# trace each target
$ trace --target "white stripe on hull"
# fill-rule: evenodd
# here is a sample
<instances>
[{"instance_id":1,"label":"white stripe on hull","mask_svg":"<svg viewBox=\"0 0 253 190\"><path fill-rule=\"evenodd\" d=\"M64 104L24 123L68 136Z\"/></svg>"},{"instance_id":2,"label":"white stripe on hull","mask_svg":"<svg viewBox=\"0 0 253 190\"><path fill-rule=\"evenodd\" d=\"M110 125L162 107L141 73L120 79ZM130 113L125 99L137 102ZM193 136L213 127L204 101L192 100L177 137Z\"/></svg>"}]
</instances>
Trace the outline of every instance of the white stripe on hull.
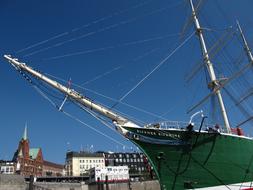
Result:
<instances>
[{"instance_id":1,"label":"white stripe on hull","mask_svg":"<svg viewBox=\"0 0 253 190\"><path fill-rule=\"evenodd\" d=\"M198 188L195 190L224 190L222 189L227 190L253 190L253 181L251 182L239 183L235 184L231 184L224 186L226 185L214 186L212 187Z\"/></svg>"}]
</instances>

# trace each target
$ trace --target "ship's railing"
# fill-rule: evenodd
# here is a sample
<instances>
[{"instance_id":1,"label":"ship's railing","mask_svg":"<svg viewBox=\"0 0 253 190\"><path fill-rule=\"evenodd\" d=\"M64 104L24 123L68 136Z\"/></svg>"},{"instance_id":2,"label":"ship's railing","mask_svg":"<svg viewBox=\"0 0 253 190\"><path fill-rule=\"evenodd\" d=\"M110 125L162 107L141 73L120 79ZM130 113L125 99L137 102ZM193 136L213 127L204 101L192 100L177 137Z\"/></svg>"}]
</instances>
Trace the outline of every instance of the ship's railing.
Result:
<instances>
[{"instance_id":1,"label":"ship's railing","mask_svg":"<svg viewBox=\"0 0 253 190\"><path fill-rule=\"evenodd\" d=\"M189 122L179 121L164 121L156 123L151 123L144 126L144 127L149 128L156 128L169 129L173 128L174 129L185 129L189 124ZM203 130L207 129L208 128L212 128L216 125L212 124L210 124L204 123L202 129ZM199 126L200 128L201 123L194 123L194 125L196 128L196 130ZM222 130L222 126L220 126L221 131Z\"/></svg>"},{"instance_id":2,"label":"ship's railing","mask_svg":"<svg viewBox=\"0 0 253 190\"><path fill-rule=\"evenodd\" d=\"M181 129L186 128L189 124L188 122L178 121L162 121L164 122L159 122L160 128L172 128Z\"/></svg>"},{"instance_id":3,"label":"ship's railing","mask_svg":"<svg viewBox=\"0 0 253 190\"><path fill-rule=\"evenodd\" d=\"M144 127L149 128L162 128L167 129L169 128L182 129L188 126L189 123L188 122L178 121L164 121L156 123L151 123L144 126Z\"/></svg>"}]
</instances>

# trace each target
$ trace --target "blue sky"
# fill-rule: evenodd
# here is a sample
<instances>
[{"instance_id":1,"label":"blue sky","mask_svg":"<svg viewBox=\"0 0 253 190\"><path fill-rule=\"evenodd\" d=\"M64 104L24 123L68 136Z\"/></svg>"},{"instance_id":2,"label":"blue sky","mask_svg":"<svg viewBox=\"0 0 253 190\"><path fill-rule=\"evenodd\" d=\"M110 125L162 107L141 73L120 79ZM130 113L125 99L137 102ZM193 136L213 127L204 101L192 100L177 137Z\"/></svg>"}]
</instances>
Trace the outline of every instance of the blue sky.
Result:
<instances>
[{"instance_id":1,"label":"blue sky","mask_svg":"<svg viewBox=\"0 0 253 190\"><path fill-rule=\"evenodd\" d=\"M32 147L42 147L45 159L63 163L67 149L75 150L86 149L93 144L94 150L100 150L123 151L122 146L117 144L60 113L36 92L3 58L3 54L11 54L35 68L52 75L66 80L70 78L75 83L80 85L99 76L104 76L82 86L114 99L119 99L135 85L178 46L185 39L192 33L192 26L186 31L184 37L180 38L179 34L190 15L188 1L182 0L139 0L119 1L113 0L103 1L99 0L51 1L34 1L2 0L0 4L1 41L0 52L1 56L0 73L1 86L0 111L1 134L0 143L0 159L11 159L21 137L26 121L28 125L28 135ZM184 77L193 64L200 60L200 49L196 36L193 36L185 45L136 89L123 100L126 103L158 115L164 115L165 119L173 120L188 121L190 116L185 113L189 106L208 93L205 86L198 83L190 87L184 86ZM216 34L221 35L225 28L235 24L235 19L239 19L250 41L253 37L251 33L253 28L252 9L253 2L249 0L236 1L222 0L206 0L201 8L200 19L204 26L217 30ZM68 103L65 108L81 120L129 147L133 147L132 144L107 128L85 113ZM156 117L139 112L123 105L118 105L116 109L147 123L159 121ZM115 103L87 90L77 89L91 98L111 107ZM34 47L30 47L42 41L46 41ZM201 82L206 78L198 77ZM193 89L198 94L191 93ZM203 107L205 112L209 107Z\"/></svg>"}]
</instances>

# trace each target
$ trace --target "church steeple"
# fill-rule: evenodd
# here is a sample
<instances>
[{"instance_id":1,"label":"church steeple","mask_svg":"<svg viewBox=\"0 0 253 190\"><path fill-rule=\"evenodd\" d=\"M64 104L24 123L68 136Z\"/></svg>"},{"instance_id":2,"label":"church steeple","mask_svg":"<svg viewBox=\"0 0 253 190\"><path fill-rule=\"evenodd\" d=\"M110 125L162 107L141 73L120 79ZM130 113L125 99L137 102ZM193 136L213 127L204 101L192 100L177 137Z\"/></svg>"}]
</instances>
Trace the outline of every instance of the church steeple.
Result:
<instances>
[{"instance_id":1,"label":"church steeple","mask_svg":"<svg viewBox=\"0 0 253 190\"><path fill-rule=\"evenodd\" d=\"M23 136L23 140L28 140L27 131L27 122L26 122Z\"/></svg>"}]
</instances>

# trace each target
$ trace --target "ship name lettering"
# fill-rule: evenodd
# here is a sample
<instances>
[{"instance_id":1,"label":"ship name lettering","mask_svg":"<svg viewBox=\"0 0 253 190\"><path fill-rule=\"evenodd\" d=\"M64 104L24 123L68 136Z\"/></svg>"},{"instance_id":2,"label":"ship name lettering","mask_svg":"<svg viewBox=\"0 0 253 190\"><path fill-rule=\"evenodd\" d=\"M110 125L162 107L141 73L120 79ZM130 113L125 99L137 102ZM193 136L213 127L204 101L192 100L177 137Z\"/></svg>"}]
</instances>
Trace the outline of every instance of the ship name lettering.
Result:
<instances>
[{"instance_id":1,"label":"ship name lettering","mask_svg":"<svg viewBox=\"0 0 253 190\"><path fill-rule=\"evenodd\" d=\"M139 130L139 128L136 132L140 134L155 135L174 138L180 138L180 135L178 134L174 134L163 132L148 131L144 130Z\"/></svg>"}]
</instances>

